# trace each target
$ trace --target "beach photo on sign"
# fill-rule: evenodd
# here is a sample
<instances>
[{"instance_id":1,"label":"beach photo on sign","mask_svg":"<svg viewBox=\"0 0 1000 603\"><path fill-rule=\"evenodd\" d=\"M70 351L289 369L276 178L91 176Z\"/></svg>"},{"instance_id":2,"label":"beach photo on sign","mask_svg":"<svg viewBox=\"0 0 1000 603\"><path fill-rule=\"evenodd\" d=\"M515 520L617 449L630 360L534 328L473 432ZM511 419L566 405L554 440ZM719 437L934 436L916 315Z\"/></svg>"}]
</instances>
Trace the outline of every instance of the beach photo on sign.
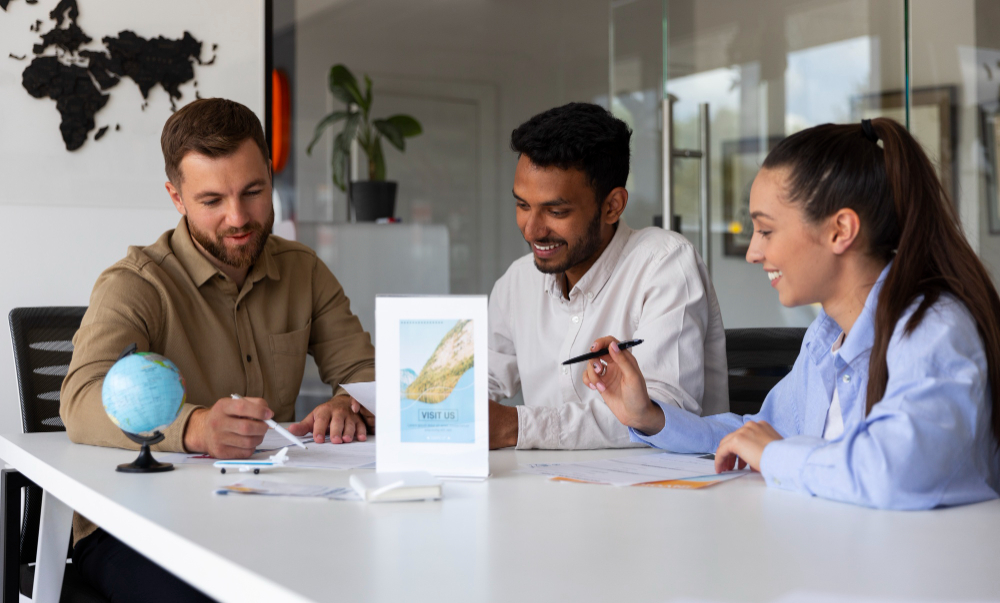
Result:
<instances>
[{"instance_id":1,"label":"beach photo on sign","mask_svg":"<svg viewBox=\"0 0 1000 603\"><path fill-rule=\"evenodd\" d=\"M474 372L474 339L473 320L400 320L400 368L401 442L448 443L471 443L475 441Z\"/></svg>"}]
</instances>

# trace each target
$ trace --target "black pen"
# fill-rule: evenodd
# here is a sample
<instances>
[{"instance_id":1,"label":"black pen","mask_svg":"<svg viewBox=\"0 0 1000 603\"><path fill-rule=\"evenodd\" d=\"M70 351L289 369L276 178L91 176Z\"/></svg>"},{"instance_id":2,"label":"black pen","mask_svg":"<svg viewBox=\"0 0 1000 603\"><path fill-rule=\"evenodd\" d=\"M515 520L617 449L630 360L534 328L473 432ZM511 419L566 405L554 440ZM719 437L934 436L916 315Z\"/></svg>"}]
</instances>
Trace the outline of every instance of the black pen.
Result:
<instances>
[{"instance_id":1,"label":"black pen","mask_svg":"<svg viewBox=\"0 0 1000 603\"><path fill-rule=\"evenodd\" d=\"M609 349L606 348L601 350L574 357L563 362L562 365L568 365L600 357L609 354ZM636 339L618 343L619 350L624 350L638 345L644 342L642 339Z\"/></svg>"}]
</instances>

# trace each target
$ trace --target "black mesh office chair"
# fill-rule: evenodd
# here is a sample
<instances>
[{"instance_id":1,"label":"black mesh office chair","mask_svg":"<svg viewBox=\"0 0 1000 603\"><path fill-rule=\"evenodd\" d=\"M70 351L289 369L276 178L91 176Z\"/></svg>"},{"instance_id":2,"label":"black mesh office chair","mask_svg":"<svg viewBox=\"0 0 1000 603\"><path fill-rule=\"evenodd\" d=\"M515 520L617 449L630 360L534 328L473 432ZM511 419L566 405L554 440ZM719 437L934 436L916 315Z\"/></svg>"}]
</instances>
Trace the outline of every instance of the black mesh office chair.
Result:
<instances>
[{"instance_id":1,"label":"black mesh office chair","mask_svg":"<svg viewBox=\"0 0 1000 603\"><path fill-rule=\"evenodd\" d=\"M767 394L791 369L799 353L806 328L748 328L748 329L726 329L726 339L729 380L730 411L739 414L755 414L759 411Z\"/></svg>"},{"instance_id":2,"label":"black mesh office chair","mask_svg":"<svg viewBox=\"0 0 1000 603\"><path fill-rule=\"evenodd\" d=\"M41 307L37 308L15 308L9 315L13 351L20 398L23 432L28 433L66 430L59 416L59 400L61 385L66 374L73 350L72 339L79 327L87 307ZM14 470L3 470L0 488L2 515L0 538L3 544L2 570L3 574L2 603L19 601L18 591L30 598L32 592L41 510L42 489ZM61 602L101 602L105 600L81 580L69 563L65 576ZM24 490L24 512L19 531L17 525L20 512L20 492Z\"/></svg>"}]
</instances>

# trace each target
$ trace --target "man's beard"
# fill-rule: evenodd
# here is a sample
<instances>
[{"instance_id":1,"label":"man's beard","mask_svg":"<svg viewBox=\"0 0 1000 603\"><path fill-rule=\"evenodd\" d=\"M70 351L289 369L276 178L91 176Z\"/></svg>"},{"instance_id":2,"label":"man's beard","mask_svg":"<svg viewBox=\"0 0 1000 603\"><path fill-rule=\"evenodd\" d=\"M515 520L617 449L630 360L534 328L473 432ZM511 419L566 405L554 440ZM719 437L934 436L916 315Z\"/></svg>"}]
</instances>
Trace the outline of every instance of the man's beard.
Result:
<instances>
[{"instance_id":1,"label":"man's beard","mask_svg":"<svg viewBox=\"0 0 1000 603\"><path fill-rule=\"evenodd\" d=\"M583 236L574 246L567 245L567 259L559 265L541 265L537 257L534 258L536 268L543 273L557 274L562 273L571 268L590 259L600 249L602 241L601 232L601 221L602 213L599 207ZM566 243L566 241L557 239L545 239L529 243L530 248L535 244L544 245Z\"/></svg>"},{"instance_id":2,"label":"man's beard","mask_svg":"<svg viewBox=\"0 0 1000 603\"><path fill-rule=\"evenodd\" d=\"M251 222L239 229L232 228L214 237L194 228L189 220L188 224L189 232L194 240L213 257L226 265L239 269L248 268L254 265L262 252L273 227L275 215L272 208L266 224L258 222ZM253 234L248 242L235 249L228 248L222 241L223 237L244 234L251 231Z\"/></svg>"}]
</instances>

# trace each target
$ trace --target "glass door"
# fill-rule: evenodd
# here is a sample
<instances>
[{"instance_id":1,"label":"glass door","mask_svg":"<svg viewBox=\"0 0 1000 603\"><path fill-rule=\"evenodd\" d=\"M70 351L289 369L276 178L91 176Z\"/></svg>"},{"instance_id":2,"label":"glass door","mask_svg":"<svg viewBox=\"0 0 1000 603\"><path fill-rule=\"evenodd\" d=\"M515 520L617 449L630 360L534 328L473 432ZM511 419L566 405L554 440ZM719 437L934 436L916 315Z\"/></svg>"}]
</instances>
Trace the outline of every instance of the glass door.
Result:
<instances>
[{"instance_id":1,"label":"glass door","mask_svg":"<svg viewBox=\"0 0 1000 603\"><path fill-rule=\"evenodd\" d=\"M767 151L786 135L826 122L849 122L894 110L906 93L905 0L774 0L754 2L739 0L637 0L613 3L611 10L611 91L613 112L627 119L635 131L629 207L625 217L634 228L649 225L652 216L666 212L674 216L669 225L693 242L709 265L727 327L808 326L818 311L817 307L783 308L761 269L745 263L745 253L753 229L748 216L749 187ZM647 75L658 58L661 70L660 89L653 93ZM657 35L661 46L658 56L649 49Z\"/></svg>"}]
</instances>

